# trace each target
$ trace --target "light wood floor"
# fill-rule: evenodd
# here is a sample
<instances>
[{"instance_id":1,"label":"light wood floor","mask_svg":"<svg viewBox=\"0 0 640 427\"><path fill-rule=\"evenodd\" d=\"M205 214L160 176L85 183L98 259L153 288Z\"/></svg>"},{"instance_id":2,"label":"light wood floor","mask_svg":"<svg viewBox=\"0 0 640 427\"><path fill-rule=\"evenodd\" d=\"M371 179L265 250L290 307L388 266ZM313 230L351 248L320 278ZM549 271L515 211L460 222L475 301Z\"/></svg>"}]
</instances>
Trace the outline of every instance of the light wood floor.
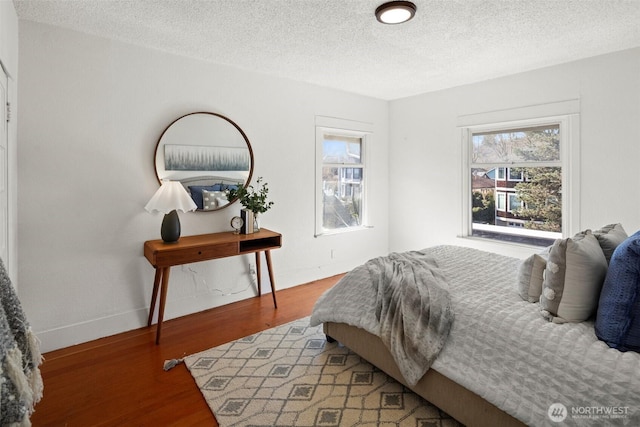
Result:
<instances>
[{"instance_id":1,"label":"light wood floor","mask_svg":"<svg viewBox=\"0 0 640 427\"><path fill-rule=\"evenodd\" d=\"M45 386L43 399L37 404L31 420L34 426L218 426L213 416L186 367L182 363L169 371L163 371L164 361L189 355L311 314L313 305L322 292L331 287L341 276L336 276L277 292L278 310L274 309L271 293L265 295L164 322L160 346L155 344L155 327L140 329L44 354L45 361L41 368Z\"/></svg>"}]
</instances>

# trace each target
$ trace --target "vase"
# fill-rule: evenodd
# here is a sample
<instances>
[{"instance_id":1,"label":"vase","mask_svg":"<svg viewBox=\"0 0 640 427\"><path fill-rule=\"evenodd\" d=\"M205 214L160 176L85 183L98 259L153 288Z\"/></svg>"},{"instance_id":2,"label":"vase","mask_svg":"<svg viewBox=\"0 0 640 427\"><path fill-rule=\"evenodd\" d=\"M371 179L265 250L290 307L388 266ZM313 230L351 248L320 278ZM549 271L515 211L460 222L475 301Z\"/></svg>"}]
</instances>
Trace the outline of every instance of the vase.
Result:
<instances>
[{"instance_id":1,"label":"vase","mask_svg":"<svg viewBox=\"0 0 640 427\"><path fill-rule=\"evenodd\" d=\"M253 216L254 218L254 233L256 233L260 231L260 228L258 218L258 214L256 213L255 212Z\"/></svg>"},{"instance_id":2,"label":"vase","mask_svg":"<svg viewBox=\"0 0 640 427\"><path fill-rule=\"evenodd\" d=\"M173 243L178 241L181 233L181 227L177 211L173 210L164 216L161 226L161 236L164 242L169 243Z\"/></svg>"}]
</instances>

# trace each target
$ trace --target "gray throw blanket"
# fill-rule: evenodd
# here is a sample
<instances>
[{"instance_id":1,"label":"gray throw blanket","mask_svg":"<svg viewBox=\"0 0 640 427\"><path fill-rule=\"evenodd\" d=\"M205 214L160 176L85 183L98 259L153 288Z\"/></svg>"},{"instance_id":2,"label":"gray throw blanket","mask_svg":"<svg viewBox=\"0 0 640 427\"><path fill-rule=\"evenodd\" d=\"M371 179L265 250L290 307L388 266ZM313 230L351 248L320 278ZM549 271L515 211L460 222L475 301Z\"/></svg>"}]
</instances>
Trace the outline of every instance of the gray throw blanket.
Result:
<instances>
[{"instance_id":1,"label":"gray throw blanket","mask_svg":"<svg viewBox=\"0 0 640 427\"><path fill-rule=\"evenodd\" d=\"M29 417L33 411L35 403L42 397L43 385L39 367L42 360L38 342L27 321L17 296L5 269L2 260L0 260L0 426L31 426Z\"/></svg>"},{"instance_id":2,"label":"gray throw blanket","mask_svg":"<svg viewBox=\"0 0 640 427\"><path fill-rule=\"evenodd\" d=\"M393 356L403 376L409 385L415 385L430 367L445 343L454 318L447 283L439 270L433 257L422 252L393 253L388 256L375 258L347 273L335 286L324 293L316 303L311 318L311 326L326 322L344 323L361 328L380 337Z\"/></svg>"}]
</instances>

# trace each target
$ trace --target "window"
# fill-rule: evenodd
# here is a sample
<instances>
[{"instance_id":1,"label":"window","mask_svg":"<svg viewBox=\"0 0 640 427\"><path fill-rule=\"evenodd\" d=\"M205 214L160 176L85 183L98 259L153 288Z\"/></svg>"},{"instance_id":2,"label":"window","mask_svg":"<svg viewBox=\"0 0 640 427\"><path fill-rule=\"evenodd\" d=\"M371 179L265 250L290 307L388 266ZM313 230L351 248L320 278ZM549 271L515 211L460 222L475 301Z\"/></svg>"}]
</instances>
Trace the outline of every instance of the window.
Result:
<instances>
[{"instance_id":1,"label":"window","mask_svg":"<svg viewBox=\"0 0 640 427\"><path fill-rule=\"evenodd\" d=\"M511 181L523 181L523 169L521 168L508 168L508 180Z\"/></svg>"},{"instance_id":2,"label":"window","mask_svg":"<svg viewBox=\"0 0 640 427\"><path fill-rule=\"evenodd\" d=\"M490 212L483 216L485 221L472 221L472 235L499 239L506 234L510 240L532 243L541 239L549 239L549 245L554 239L562 236L562 165L560 153L560 126L557 122L529 127L471 131L470 135L471 141L472 173L477 175L483 171L489 172L493 169L498 168L497 177L506 175L502 170L506 170L507 182L502 184L507 192L498 194L494 220L491 221ZM525 205L529 200L532 208L526 210ZM522 233L522 229L531 230L531 233Z\"/></svg>"},{"instance_id":3,"label":"window","mask_svg":"<svg viewBox=\"0 0 640 427\"><path fill-rule=\"evenodd\" d=\"M569 221L565 216L570 215L567 201L570 194L569 178L567 173L569 156L565 153L570 151L570 136L575 128L568 116L559 116L546 119L526 120L489 125L470 126L463 128L463 138L465 145L465 182L473 181L473 185L466 184L469 192L465 192L465 207L468 224L465 235L535 245L551 245L556 238L561 238ZM484 177L483 188L478 188L479 177Z\"/></svg>"},{"instance_id":4,"label":"window","mask_svg":"<svg viewBox=\"0 0 640 427\"><path fill-rule=\"evenodd\" d=\"M523 208L523 203L520 199L516 193L511 193L508 195L509 199L509 207L508 211L511 212L515 212L517 213L519 209Z\"/></svg>"},{"instance_id":5,"label":"window","mask_svg":"<svg viewBox=\"0 0 640 427\"><path fill-rule=\"evenodd\" d=\"M317 180L316 235L320 235L352 230L361 228L366 225L366 184L367 173L365 157L368 133L359 130L343 129L320 126L316 126Z\"/></svg>"},{"instance_id":6,"label":"window","mask_svg":"<svg viewBox=\"0 0 640 427\"><path fill-rule=\"evenodd\" d=\"M505 211L506 209L506 194L501 192L499 192L498 194L497 192L496 203L496 209L501 211Z\"/></svg>"}]
</instances>

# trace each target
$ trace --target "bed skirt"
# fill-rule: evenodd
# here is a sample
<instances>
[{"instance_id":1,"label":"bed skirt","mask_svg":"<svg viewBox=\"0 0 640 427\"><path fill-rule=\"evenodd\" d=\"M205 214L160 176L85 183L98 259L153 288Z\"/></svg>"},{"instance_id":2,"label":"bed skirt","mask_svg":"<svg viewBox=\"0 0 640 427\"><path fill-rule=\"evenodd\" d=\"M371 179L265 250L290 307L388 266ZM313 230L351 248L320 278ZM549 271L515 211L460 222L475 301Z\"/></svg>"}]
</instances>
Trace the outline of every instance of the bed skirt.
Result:
<instances>
[{"instance_id":1,"label":"bed skirt","mask_svg":"<svg viewBox=\"0 0 640 427\"><path fill-rule=\"evenodd\" d=\"M326 335L342 344L407 387L457 420L467 426L490 427L498 426L505 427L524 427L523 423L472 392L441 374L432 367L414 387L409 387L404 380L391 354L379 338L359 328L341 323L324 323L323 327Z\"/></svg>"}]
</instances>

